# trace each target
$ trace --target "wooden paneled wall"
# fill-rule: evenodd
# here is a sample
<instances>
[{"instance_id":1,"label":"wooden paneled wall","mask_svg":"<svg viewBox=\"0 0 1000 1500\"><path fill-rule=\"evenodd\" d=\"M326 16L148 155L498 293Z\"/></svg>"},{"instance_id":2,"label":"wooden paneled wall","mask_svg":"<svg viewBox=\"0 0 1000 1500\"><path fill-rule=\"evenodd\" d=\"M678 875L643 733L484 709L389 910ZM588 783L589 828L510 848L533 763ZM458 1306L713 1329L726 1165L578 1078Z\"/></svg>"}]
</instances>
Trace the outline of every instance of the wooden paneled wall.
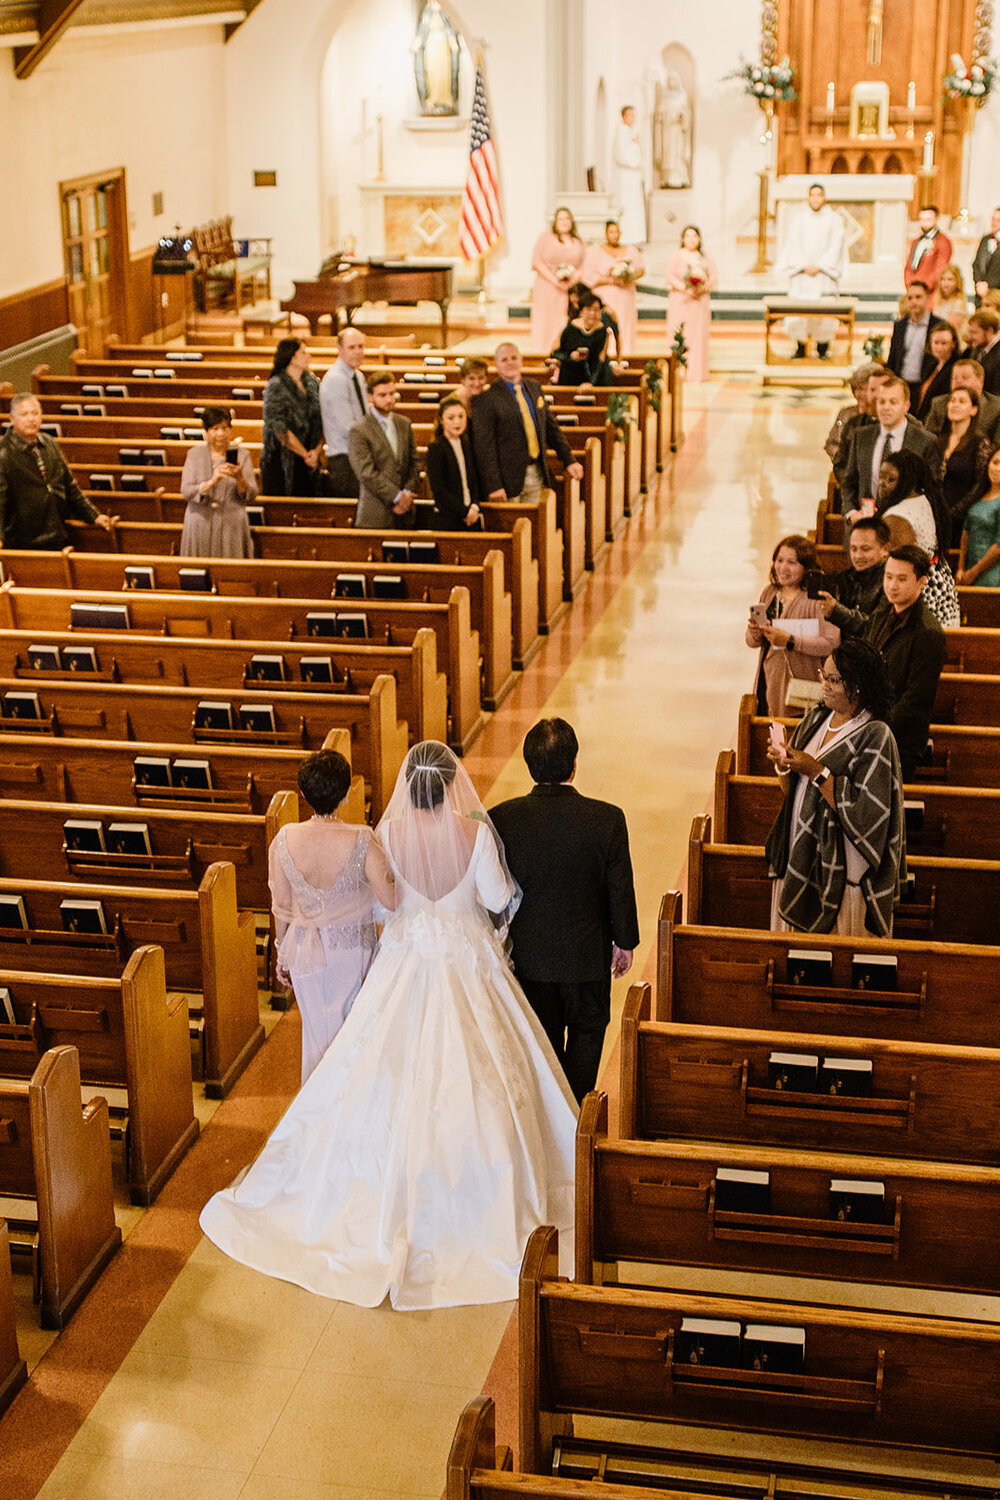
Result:
<instances>
[{"instance_id":1,"label":"wooden paneled wall","mask_svg":"<svg viewBox=\"0 0 1000 1500\"><path fill-rule=\"evenodd\" d=\"M125 302L127 326L118 331L121 339L128 342L149 341L174 337L184 331L186 277L158 278L154 286L152 271L153 247L130 254ZM61 278L0 299L0 349L5 349L48 332L69 322L79 322L74 313L74 300L65 279ZM165 307L158 305L161 290L166 292L169 301Z\"/></svg>"}]
</instances>

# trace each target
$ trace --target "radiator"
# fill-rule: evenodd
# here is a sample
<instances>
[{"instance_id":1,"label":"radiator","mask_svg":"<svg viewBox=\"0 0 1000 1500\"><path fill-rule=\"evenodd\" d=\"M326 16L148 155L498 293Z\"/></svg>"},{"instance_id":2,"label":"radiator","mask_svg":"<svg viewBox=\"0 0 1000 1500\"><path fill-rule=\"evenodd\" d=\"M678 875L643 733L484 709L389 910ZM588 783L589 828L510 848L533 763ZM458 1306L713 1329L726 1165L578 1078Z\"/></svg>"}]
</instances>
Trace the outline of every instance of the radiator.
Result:
<instances>
[{"instance_id":1,"label":"radiator","mask_svg":"<svg viewBox=\"0 0 1000 1500\"><path fill-rule=\"evenodd\" d=\"M10 381L15 393L30 391L32 371L41 364L48 364L53 374L70 374L70 356L79 343L76 325L67 324L27 341L0 351L0 382Z\"/></svg>"}]
</instances>

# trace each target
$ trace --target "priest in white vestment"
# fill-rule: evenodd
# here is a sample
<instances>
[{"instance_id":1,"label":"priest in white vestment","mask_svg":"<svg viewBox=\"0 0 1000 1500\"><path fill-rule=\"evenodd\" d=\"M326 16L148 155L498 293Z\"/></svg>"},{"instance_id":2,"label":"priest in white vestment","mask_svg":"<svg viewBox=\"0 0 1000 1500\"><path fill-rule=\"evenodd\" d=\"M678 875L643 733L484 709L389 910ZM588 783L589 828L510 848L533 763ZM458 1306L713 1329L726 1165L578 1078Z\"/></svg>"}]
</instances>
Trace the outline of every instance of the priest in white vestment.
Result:
<instances>
[{"instance_id":1,"label":"priest in white vestment","mask_svg":"<svg viewBox=\"0 0 1000 1500\"><path fill-rule=\"evenodd\" d=\"M614 173L613 194L618 210L622 244L643 245L647 240L647 230L642 148L634 106L625 106L621 112L621 119L616 128L613 151Z\"/></svg>"},{"instance_id":2,"label":"priest in white vestment","mask_svg":"<svg viewBox=\"0 0 1000 1500\"><path fill-rule=\"evenodd\" d=\"M779 261L779 270L790 278L788 295L798 300L815 301L839 296L839 283L845 267L846 237L844 221L834 208L827 204L823 187L815 183L809 188L808 203L797 209L792 217ZM794 317L785 320L785 331L797 343L793 358L805 358L806 342L810 334L816 339L819 358L826 358L837 327L837 319Z\"/></svg>"}]
</instances>

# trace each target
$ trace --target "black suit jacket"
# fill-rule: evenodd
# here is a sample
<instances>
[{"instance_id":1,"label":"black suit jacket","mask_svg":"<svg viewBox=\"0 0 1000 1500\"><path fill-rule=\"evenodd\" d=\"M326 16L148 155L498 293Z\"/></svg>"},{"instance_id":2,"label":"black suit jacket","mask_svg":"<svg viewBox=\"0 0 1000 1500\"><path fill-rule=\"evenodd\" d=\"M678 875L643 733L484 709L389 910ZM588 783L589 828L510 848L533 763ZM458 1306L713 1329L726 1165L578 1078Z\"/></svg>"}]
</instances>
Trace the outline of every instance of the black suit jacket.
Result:
<instances>
[{"instance_id":1,"label":"black suit jacket","mask_svg":"<svg viewBox=\"0 0 1000 1500\"><path fill-rule=\"evenodd\" d=\"M450 442L442 437L435 437L426 450L425 465L428 481L435 502L437 522L443 529L465 529L466 508L458 462ZM480 504L483 497L470 431L466 430L460 438L471 504Z\"/></svg>"},{"instance_id":2,"label":"black suit jacket","mask_svg":"<svg viewBox=\"0 0 1000 1500\"><path fill-rule=\"evenodd\" d=\"M896 320L893 325L889 354L886 361L887 368L897 374L901 374L905 350L905 331L909 318L903 317ZM931 313L924 343L924 353L928 353L930 333L938 326L943 326L944 320Z\"/></svg>"},{"instance_id":3,"label":"black suit jacket","mask_svg":"<svg viewBox=\"0 0 1000 1500\"><path fill-rule=\"evenodd\" d=\"M529 795L504 802L489 812L504 845L509 868L523 890L523 900L511 926L514 966L520 978L547 982L585 982L609 978L613 944L630 951L638 945L639 933L626 821L622 810L606 802L584 797L569 785L536 785Z\"/></svg>"},{"instance_id":4,"label":"black suit jacket","mask_svg":"<svg viewBox=\"0 0 1000 1500\"><path fill-rule=\"evenodd\" d=\"M976 357L983 367L985 376L984 383L984 391L995 396L1000 394L1000 342L997 342L987 353L979 353Z\"/></svg>"},{"instance_id":5,"label":"black suit jacket","mask_svg":"<svg viewBox=\"0 0 1000 1500\"><path fill-rule=\"evenodd\" d=\"M902 617L895 615L888 600L883 597L864 629L864 638L881 650L894 696L893 706L887 717L899 750L904 781L912 781L914 770L926 748L933 706L940 676L947 656L947 644L942 628L921 597Z\"/></svg>"},{"instance_id":6,"label":"black suit jacket","mask_svg":"<svg viewBox=\"0 0 1000 1500\"><path fill-rule=\"evenodd\" d=\"M991 253L989 249L990 235L984 235L980 242L973 263L973 284L985 281L989 288L1000 288L1000 240L996 240L997 248ZM975 301L978 307L981 299L977 293Z\"/></svg>"},{"instance_id":7,"label":"black suit jacket","mask_svg":"<svg viewBox=\"0 0 1000 1500\"><path fill-rule=\"evenodd\" d=\"M473 400L471 408L472 435L480 478L486 496L502 488L512 500L522 492L529 459L528 442L520 410L512 392L504 380L500 379ZM565 465L574 461L572 451L542 395L540 386L532 380L522 379L523 394L534 415L539 437L539 458L545 484L550 487L552 482L546 459L546 449L553 449Z\"/></svg>"},{"instance_id":8,"label":"black suit jacket","mask_svg":"<svg viewBox=\"0 0 1000 1500\"><path fill-rule=\"evenodd\" d=\"M859 499L871 496L871 469L875 446L880 430L880 422L876 422L855 428L840 485L841 509L843 515L858 507ZM902 447L916 452L928 462L935 474L940 470L940 453L934 438L914 419L908 416Z\"/></svg>"}]
</instances>

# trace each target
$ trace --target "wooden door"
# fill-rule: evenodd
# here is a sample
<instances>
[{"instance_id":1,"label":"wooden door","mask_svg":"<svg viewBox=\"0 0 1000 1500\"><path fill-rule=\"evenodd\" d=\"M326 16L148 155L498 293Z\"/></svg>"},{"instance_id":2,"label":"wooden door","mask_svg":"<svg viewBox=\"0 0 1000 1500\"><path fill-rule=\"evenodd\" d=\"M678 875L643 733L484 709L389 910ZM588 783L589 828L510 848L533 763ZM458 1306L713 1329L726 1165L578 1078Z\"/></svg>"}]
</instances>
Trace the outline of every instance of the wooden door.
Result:
<instances>
[{"instance_id":1,"label":"wooden door","mask_svg":"<svg viewBox=\"0 0 1000 1500\"><path fill-rule=\"evenodd\" d=\"M124 172L120 170L60 185L62 220L70 318L78 328L81 345L92 355L101 356L106 340L113 334L126 338L125 283L128 254Z\"/></svg>"}]
</instances>

